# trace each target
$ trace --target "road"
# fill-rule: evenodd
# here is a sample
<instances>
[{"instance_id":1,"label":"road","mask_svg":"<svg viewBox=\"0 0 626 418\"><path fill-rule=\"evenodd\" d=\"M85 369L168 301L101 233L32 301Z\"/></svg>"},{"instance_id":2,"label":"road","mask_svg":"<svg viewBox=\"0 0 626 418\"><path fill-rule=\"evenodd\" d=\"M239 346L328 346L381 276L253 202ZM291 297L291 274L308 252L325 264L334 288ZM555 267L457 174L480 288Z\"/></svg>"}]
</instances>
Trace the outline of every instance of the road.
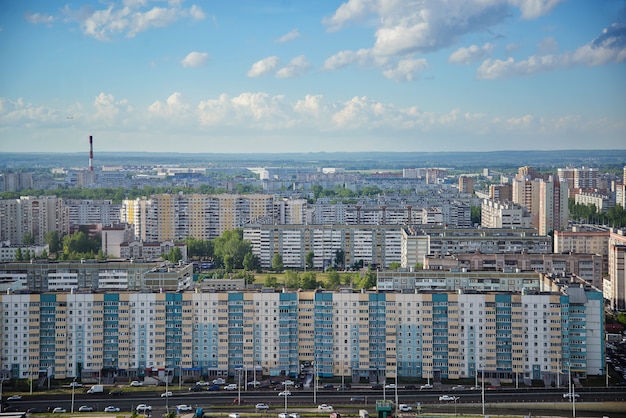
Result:
<instances>
[{"instance_id":1,"label":"road","mask_svg":"<svg viewBox=\"0 0 626 418\"><path fill-rule=\"evenodd\" d=\"M167 400L160 397L161 391L129 392L122 396L75 394L74 407L75 412L82 405L92 406L96 411L101 411L108 405L118 406L124 411L130 411L139 404L144 403L153 406L153 414L164 412L167 405L171 409L180 404L203 407L207 411L215 410L224 412L240 410L251 410L256 403L265 402L274 410L279 411L284 408L285 400L276 390L241 391L241 407L234 403L238 395L237 391L201 392L189 392L185 387L181 390L171 389L174 395ZM311 390L293 390L287 400L287 405L296 408L310 407L322 403L350 406L374 405L376 400L385 399L395 401L397 393L393 390L353 389L349 391L319 390L315 393ZM457 406L469 404L482 404L482 394L480 390L445 391L437 390L414 390L398 389L397 394L398 402L416 406L418 402L423 406L434 405L454 407L453 402L441 402L438 397L444 394L458 396ZM530 389L485 391L485 403L543 402L547 403L567 402L562 395L568 390L536 388ZM35 407L46 410L49 406L55 407L60 406L71 410L71 394L56 395L38 394L31 396L26 396L20 401L10 402L10 404L27 408ZM622 388L595 388L579 391L580 397L576 402L604 402L609 401L626 402L626 390ZM356 401L350 401L354 397L363 398Z\"/></svg>"}]
</instances>

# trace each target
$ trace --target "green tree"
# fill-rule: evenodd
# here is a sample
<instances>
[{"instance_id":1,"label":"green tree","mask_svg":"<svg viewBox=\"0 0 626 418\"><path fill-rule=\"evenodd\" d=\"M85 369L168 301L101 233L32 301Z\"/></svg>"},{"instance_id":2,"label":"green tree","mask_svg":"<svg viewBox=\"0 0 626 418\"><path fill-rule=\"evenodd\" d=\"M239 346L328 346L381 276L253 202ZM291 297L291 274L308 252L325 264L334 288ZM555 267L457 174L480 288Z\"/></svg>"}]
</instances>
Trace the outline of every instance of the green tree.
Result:
<instances>
[{"instance_id":1,"label":"green tree","mask_svg":"<svg viewBox=\"0 0 626 418\"><path fill-rule=\"evenodd\" d=\"M35 240L33 234L30 232L28 232L24 234L22 238L22 243L29 246L34 244L35 242Z\"/></svg>"},{"instance_id":2,"label":"green tree","mask_svg":"<svg viewBox=\"0 0 626 418\"><path fill-rule=\"evenodd\" d=\"M228 269L243 269L243 261L246 253L251 252L251 245L249 241L243 240L243 230L240 229L226 231L219 237L215 239L213 244L214 248L214 255L216 263L220 264Z\"/></svg>"},{"instance_id":3,"label":"green tree","mask_svg":"<svg viewBox=\"0 0 626 418\"><path fill-rule=\"evenodd\" d=\"M391 270L396 271L400 269L401 265L399 262L393 262L388 265L389 270Z\"/></svg>"},{"instance_id":4,"label":"green tree","mask_svg":"<svg viewBox=\"0 0 626 418\"><path fill-rule=\"evenodd\" d=\"M163 258L171 263L177 264L183 257L182 252L179 247L175 247L171 249L170 249L168 253L163 255Z\"/></svg>"},{"instance_id":5,"label":"green tree","mask_svg":"<svg viewBox=\"0 0 626 418\"><path fill-rule=\"evenodd\" d=\"M419 262L415 264L414 269L417 270L422 270L424 267L423 263L419 263Z\"/></svg>"},{"instance_id":6,"label":"green tree","mask_svg":"<svg viewBox=\"0 0 626 418\"><path fill-rule=\"evenodd\" d=\"M49 247L49 251L52 255L58 253L61 249L61 240L58 231L54 230L52 231L48 231L44 236L44 241Z\"/></svg>"},{"instance_id":7,"label":"green tree","mask_svg":"<svg viewBox=\"0 0 626 418\"><path fill-rule=\"evenodd\" d=\"M377 274L375 270L369 268L363 276L357 277L354 283L357 288L362 289L369 289L377 285Z\"/></svg>"},{"instance_id":8,"label":"green tree","mask_svg":"<svg viewBox=\"0 0 626 418\"><path fill-rule=\"evenodd\" d=\"M264 286L268 288L276 288L278 285L277 277L269 275L265 277Z\"/></svg>"},{"instance_id":9,"label":"green tree","mask_svg":"<svg viewBox=\"0 0 626 418\"><path fill-rule=\"evenodd\" d=\"M470 212L472 225L479 224L481 223L481 206L471 206L470 208Z\"/></svg>"},{"instance_id":10,"label":"green tree","mask_svg":"<svg viewBox=\"0 0 626 418\"><path fill-rule=\"evenodd\" d=\"M275 253L272 259L272 269L277 272L279 272L283 270L283 259L281 254L277 253Z\"/></svg>"},{"instance_id":11,"label":"green tree","mask_svg":"<svg viewBox=\"0 0 626 418\"><path fill-rule=\"evenodd\" d=\"M256 271L260 270L260 262L259 257L252 253L253 252L249 252L245 254L243 262L243 266L245 270L250 271Z\"/></svg>"},{"instance_id":12,"label":"green tree","mask_svg":"<svg viewBox=\"0 0 626 418\"><path fill-rule=\"evenodd\" d=\"M188 237L185 241L187 246L187 253L189 258L194 259L194 258L201 259L213 258L214 254L214 249L213 242L209 240L205 240L197 239L192 237Z\"/></svg>"},{"instance_id":13,"label":"green tree","mask_svg":"<svg viewBox=\"0 0 626 418\"><path fill-rule=\"evenodd\" d=\"M343 249L339 249L335 251L335 257L334 262L337 267L343 270L345 267L345 252Z\"/></svg>"},{"instance_id":14,"label":"green tree","mask_svg":"<svg viewBox=\"0 0 626 418\"><path fill-rule=\"evenodd\" d=\"M285 281L285 287L293 289L296 289L301 287L300 278L300 276L298 272L291 270L287 270L284 275Z\"/></svg>"},{"instance_id":15,"label":"green tree","mask_svg":"<svg viewBox=\"0 0 626 418\"><path fill-rule=\"evenodd\" d=\"M311 270L314 268L314 258L315 256L313 251L308 251L305 256L305 262L308 269Z\"/></svg>"},{"instance_id":16,"label":"green tree","mask_svg":"<svg viewBox=\"0 0 626 418\"><path fill-rule=\"evenodd\" d=\"M21 248L17 248L15 255L15 260L19 262L23 261L23 254L21 250Z\"/></svg>"},{"instance_id":17,"label":"green tree","mask_svg":"<svg viewBox=\"0 0 626 418\"><path fill-rule=\"evenodd\" d=\"M31 259L31 253L29 249L26 249L24 255L24 261L30 261Z\"/></svg>"},{"instance_id":18,"label":"green tree","mask_svg":"<svg viewBox=\"0 0 626 418\"><path fill-rule=\"evenodd\" d=\"M318 281L316 279L316 275L313 271L309 271L302 274L300 281L300 287L303 289L309 289L307 290L315 289L320 285Z\"/></svg>"},{"instance_id":19,"label":"green tree","mask_svg":"<svg viewBox=\"0 0 626 418\"><path fill-rule=\"evenodd\" d=\"M100 248L100 241L96 239L90 239L83 231L79 231L71 235L66 235L63 239L63 251L65 255L70 257L70 259L76 259L85 257L94 258L94 256Z\"/></svg>"},{"instance_id":20,"label":"green tree","mask_svg":"<svg viewBox=\"0 0 626 418\"><path fill-rule=\"evenodd\" d=\"M331 270L328 274L327 279L327 287L330 289L337 289L341 284L341 278L340 274L336 271L335 270Z\"/></svg>"}]
</instances>

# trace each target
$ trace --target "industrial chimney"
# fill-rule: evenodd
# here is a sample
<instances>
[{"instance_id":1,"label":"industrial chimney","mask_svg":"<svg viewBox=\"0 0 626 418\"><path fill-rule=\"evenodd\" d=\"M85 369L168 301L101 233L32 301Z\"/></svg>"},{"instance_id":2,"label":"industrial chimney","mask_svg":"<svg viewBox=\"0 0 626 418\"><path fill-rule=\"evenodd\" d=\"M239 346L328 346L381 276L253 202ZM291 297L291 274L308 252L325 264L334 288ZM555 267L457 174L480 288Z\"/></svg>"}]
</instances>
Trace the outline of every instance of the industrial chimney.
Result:
<instances>
[{"instance_id":1,"label":"industrial chimney","mask_svg":"<svg viewBox=\"0 0 626 418\"><path fill-rule=\"evenodd\" d=\"M93 172L93 138L90 134L89 139L90 150L89 155L89 171L92 172Z\"/></svg>"}]
</instances>

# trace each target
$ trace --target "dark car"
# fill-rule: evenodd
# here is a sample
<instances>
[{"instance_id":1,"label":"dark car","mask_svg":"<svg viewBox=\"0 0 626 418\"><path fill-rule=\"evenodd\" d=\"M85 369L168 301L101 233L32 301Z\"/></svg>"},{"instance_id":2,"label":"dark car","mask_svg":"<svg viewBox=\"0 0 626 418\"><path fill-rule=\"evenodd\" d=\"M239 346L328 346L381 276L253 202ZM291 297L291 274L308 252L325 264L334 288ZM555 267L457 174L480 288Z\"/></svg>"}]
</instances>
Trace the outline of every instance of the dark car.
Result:
<instances>
[{"instance_id":1,"label":"dark car","mask_svg":"<svg viewBox=\"0 0 626 418\"><path fill-rule=\"evenodd\" d=\"M6 406L3 411L6 412L19 412L23 410L23 408L16 406Z\"/></svg>"},{"instance_id":2,"label":"dark car","mask_svg":"<svg viewBox=\"0 0 626 418\"><path fill-rule=\"evenodd\" d=\"M115 389L111 391L110 390L109 395L114 396L120 396L124 393L123 390L119 389Z\"/></svg>"},{"instance_id":3,"label":"dark car","mask_svg":"<svg viewBox=\"0 0 626 418\"><path fill-rule=\"evenodd\" d=\"M372 386L371 384L371 389L378 390L383 389L383 388L382 384L373 384Z\"/></svg>"},{"instance_id":4,"label":"dark car","mask_svg":"<svg viewBox=\"0 0 626 418\"><path fill-rule=\"evenodd\" d=\"M29 414L42 413L46 412L38 408L31 408L26 411Z\"/></svg>"},{"instance_id":5,"label":"dark car","mask_svg":"<svg viewBox=\"0 0 626 418\"><path fill-rule=\"evenodd\" d=\"M344 391L352 389L350 384L344 384L337 387L337 391Z\"/></svg>"},{"instance_id":6,"label":"dark car","mask_svg":"<svg viewBox=\"0 0 626 418\"><path fill-rule=\"evenodd\" d=\"M191 387L190 386L189 391L195 392L202 391L203 389L203 387L199 385L195 385Z\"/></svg>"},{"instance_id":7,"label":"dark car","mask_svg":"<svg viewBox=\"0 0 626 418\"><path fill-rule=\"evenodd\" d=\"M220 385L212 385L207 388L208 391L219 391L220 389Z\"/></svg>"},{"instance_id":8,"label":"dark car","mask_svg":"<svg viewBox=\"0 0 626 418\"><path fill-rule=\"evenodd\" d=\"M334 385L332 384L324 384L323 387L323 389L333 389L334 387Z\"/></svg>"}]
</instances>

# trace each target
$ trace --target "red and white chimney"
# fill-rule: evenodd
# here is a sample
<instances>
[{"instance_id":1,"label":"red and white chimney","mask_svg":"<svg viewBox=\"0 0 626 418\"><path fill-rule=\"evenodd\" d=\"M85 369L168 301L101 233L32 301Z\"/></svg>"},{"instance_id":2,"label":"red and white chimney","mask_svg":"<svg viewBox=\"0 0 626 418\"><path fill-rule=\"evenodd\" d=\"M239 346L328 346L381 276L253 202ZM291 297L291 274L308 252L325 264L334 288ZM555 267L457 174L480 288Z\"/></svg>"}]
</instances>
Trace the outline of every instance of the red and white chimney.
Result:
<instances>
[{"instance_id":1,"label":"red and white chimney","mask_svg":"<svg viewBox=\"0 0 626 418\"><path fill-rule=\"evenodd\" d=\"M93 137L91 136L89 136L89 143L90 147L89 158L89 171L92 172L93 172Z\"/></svg>"}]
</instances>

